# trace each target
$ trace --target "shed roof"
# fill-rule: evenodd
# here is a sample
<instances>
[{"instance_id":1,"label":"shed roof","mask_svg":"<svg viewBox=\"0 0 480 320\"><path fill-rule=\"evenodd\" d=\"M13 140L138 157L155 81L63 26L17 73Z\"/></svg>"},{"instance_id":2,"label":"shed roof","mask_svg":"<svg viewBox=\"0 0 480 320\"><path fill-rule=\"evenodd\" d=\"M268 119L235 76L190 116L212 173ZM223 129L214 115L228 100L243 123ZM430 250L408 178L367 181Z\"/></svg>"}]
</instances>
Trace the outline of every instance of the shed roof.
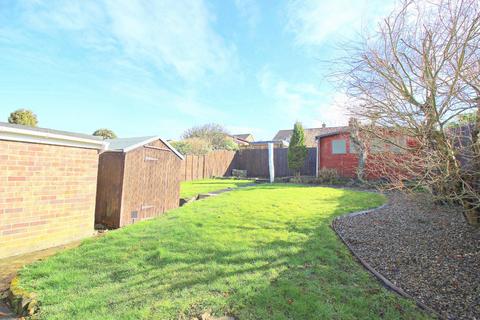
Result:
<instances>
[{"instance_id":1,"label":"shed roof","mask_svg":"<svg viewBox=\"0 0 480 320\"><path fill-rule=\"evenodd\" d=\"M8 123L0 122L0 140L4 140L25 142L56 145L96 149L102 149L105 145L101 137L97 137L92 135L56 130L45 128L40 128Z\"/></svg>"},{"instance_id":2,"label":"shed roof","mask_svg":"<svg viewBox=\"0 0 480 320\"><path fill-rule=\"evenodd\" d=\"M107 144L106 150L116 152L128 152L152 142L158 140L162 141L166 146L180 158L183 160L184 156L179 152L165 140L164 140L158 136L147 136L143 137L119 138L113 139L109 139L105 140Z\"/></svg>"}]
</instances>

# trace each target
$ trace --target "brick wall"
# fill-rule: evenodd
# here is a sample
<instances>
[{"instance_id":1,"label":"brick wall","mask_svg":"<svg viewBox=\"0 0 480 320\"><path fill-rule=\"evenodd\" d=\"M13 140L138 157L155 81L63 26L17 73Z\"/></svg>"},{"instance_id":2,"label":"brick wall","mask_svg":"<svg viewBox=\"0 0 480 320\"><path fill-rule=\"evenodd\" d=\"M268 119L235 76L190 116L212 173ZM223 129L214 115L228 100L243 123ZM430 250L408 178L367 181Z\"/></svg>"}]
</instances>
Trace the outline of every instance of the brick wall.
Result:
<instances>
[{"instance_id":1,"label":"brick wall","mask_svg":"<svg viewBox=\"0 0 480 320\"><path fill-rule=\"evenodd\" d=\"M93 235L98 154L98 150L8 141L0 141L0 258L24 253L59 245Z\"/></svg>"},{"instance_id":2,"label":"brick wall","mask_svg":"<svg viewBox=\"0 0 480 320\"><path fill-rule=\"evenodd\" d=\"M339 175L343 177L347 177L351 178L356 177L356 172L358 165L358 156L350 152L350 142L349 133L344 133L340 134L326 137L320 139L320 145L319 152L320 164L319 169L326 168L332 169L336 169ZM332 141L340 139L345 140L346 142L346 149L347 153L343 154L332 154Z\"/></svg>"},{"instance_id":3,"label":"brick wall","mask_svg":"<svg viewBox=\"0 0 480 320\"><path fill-rule=\"evenodd\" d=\"M323 168L336 169L338 173L341 177L352 178L357 178L358 158L358 154L352 152L350 145L351 143L349 133L342 133L321 138L319 146L319 157L320 163L319 170ZM384 156L379 157L374 153L370 152L367 157L365 173L367 179L379 179L385 176L389 172L389 174L400 174L405 175L388 164L382 165L388 158ZM332 142L335 140L346 140L346 154L332 154ZM395 157L397 161L403 159L400 157L406 157L394 153L391 157ZM412 142L407 139L407 143L411 144Z\"/></svg>"}]
</instances>

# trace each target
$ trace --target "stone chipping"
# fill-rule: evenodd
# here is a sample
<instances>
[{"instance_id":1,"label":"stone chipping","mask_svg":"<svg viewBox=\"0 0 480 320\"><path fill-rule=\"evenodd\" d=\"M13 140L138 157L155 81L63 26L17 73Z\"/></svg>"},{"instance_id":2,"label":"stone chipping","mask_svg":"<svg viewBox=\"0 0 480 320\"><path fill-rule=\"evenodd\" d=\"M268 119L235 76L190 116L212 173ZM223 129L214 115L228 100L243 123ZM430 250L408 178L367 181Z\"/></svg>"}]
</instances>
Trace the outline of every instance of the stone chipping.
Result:
<instances>
[{"instance_id":1,"label":"stone chipping","mask_svg":"<svg viewBox=\"0 0 480 320\"><path fill-rule=\"evenodd\" d=\"M336 222L336 229L356 253L377 271L394 284L422 303L435 310L449 319L480 319L480 228L468 225L463 217L461 208L457 206L435 204L426 195L406 195L398 193L391 193L388 205L363 215L340 217Z\"/></svg>"}]
</instances>

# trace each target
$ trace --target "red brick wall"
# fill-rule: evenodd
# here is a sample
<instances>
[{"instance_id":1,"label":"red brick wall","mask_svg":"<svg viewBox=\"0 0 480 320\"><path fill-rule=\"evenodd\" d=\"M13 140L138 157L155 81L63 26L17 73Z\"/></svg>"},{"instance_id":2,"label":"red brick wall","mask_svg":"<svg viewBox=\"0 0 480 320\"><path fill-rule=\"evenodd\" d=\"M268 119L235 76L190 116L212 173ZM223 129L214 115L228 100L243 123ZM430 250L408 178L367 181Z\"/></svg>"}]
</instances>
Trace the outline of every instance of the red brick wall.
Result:
<instances>
[{"instance_id":1,"label":"red brick wall","mask_svg":"<svg viewBox=\"0 0 480 320\"><path fill-rule=\"evenodd\" d=\"M319 159L320 161L319 170L323 168L336 169L340 176L350 178L354 178L357 176L358 160L358 155L355 153L351 153L349 132L321 138L319 144ZM381 167L382 162L389 158L383 156L379 158L373 153L369 153L366 163L365 173L367 179L378 179L385 175L385 171L389 172L386 168L390 168L390 172L397 174L398 172L392 170L391 166L386 165ZM346 146L347 154L332 154L332 141L342 139L346 141ZM398 161L400 155L394 155ZM407 143L411 144L412 142L407 139Z\"/></svg>"},{"instance_id":2,"label":"red brick wall","mask_svg":"<svg viewBox=\"0 0 480 320\"><path fill-rule=\"evenodd\" d=\"M320 139L319 150L319 158L320 162L319 169L325 168L332 169L336 169L339 175L343 177L347 177L351 178L356 177L356 170L358 166L358 155L350 153L350 142L349 133L343 133L341 134L325 137ZM332 141L342 139L346 141L346 154L332 154Z\"/></svg>"},{"instance_id":3,"label":"red brick wall","mask_svg":"<svg viewBox=\"0 0 480 320\"><path fill-rule=\"evenodd\" d=\"M98 154L97 150L28 143L7 141L0 141L0 258L24 253L59 245L89 236L93 234Z\"/></svg>"}]
</instances>

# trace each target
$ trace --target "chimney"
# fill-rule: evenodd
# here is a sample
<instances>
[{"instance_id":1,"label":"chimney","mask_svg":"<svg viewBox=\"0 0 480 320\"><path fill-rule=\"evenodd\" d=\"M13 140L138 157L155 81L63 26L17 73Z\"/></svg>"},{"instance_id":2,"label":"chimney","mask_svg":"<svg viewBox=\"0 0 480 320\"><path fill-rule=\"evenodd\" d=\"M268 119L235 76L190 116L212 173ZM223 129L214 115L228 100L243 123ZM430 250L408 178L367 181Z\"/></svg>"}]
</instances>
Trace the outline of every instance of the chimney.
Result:
<instances>
[{"instance_id":1,"label":"chimney","mask_svg":"<svg viewBox=\"0 0 480 320\"><path fill-rule=\"evenodd\" d=\"M324 123L322 123L322 128L326 128L326 124Z\"/></svg>"}]
</instances>

